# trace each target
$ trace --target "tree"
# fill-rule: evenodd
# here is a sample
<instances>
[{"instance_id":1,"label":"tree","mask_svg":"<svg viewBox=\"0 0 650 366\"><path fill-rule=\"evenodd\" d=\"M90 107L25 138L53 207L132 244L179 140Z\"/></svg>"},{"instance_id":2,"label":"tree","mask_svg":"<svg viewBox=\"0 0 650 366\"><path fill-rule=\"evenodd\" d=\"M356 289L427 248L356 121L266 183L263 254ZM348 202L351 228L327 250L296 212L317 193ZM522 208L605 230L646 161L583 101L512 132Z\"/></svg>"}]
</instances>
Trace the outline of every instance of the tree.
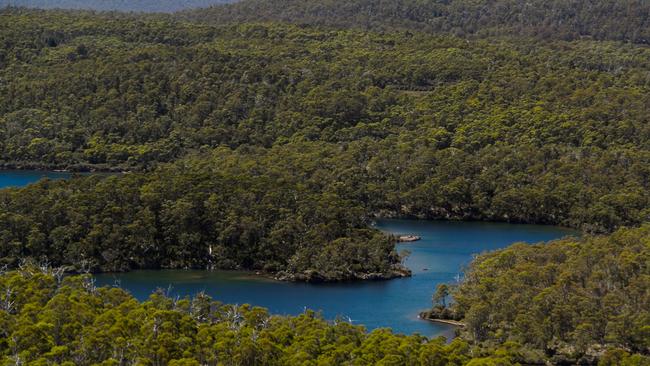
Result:
<instances>
[{"instance_id":1,"label":"tree","mask_svg":"<svg viewBox=\"0 0 650 366\"><path fill-rule=\"evenodd\" d=\"M432 298L434 305L442 305L443 308L446 308L446 300L450 293L450 290L448 285L443 283L444 284L439 284L436 288L436 290Z\"/></svg>"}]
</instances>

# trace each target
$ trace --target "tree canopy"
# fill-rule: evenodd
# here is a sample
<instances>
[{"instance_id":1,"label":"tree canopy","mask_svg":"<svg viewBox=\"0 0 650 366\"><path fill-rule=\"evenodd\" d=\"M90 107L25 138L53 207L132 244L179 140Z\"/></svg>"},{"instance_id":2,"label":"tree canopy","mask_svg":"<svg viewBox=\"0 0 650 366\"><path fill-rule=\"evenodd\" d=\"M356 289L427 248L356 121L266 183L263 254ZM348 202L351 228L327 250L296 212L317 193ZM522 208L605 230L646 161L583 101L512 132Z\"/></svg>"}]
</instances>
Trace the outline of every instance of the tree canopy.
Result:
<instances>
[{"instance_id":1,"label":"tree canopy","mask_svg":"<svg viewBox=\"0 0 650 366\"><path fill-rule=\"evenodd\" d=\"M645 44L650 44L650 4L643 0L483 0L349 0L345 1L329 0L243 0L232 4L181 13L182 18L214 24L265 21L284 22L346 28L368 29L378 31L389 31L397 29L407 29L432 33L449 33L462 36L490 37L495 36L532 36L536 38L568 40L591 38L601 40L613 40Z\"/></svg>"},{"instance_id":2,"label":"tree canopy","mask_svg":"<svg viewBox=\"0 0 650 366\"><path fill-rule=\"evenodd\" d=\"M610 236L590 236L580 240L567 239L536 245L517 244L502 250L480 255L470 265L460 283L452 287L453 302L447 312L438 307L423 316L437 318L441 315L463 321L466 325L463 331L464 337L475 342L490 344L501 344L512 341L543 352L555 362L576 362L581 359L598 358L606 348L617 348L647 356L650 352L650 269L648 260L650 256L650 225L646 224L639 228L619 230ZM637 364L648 364L650 359L645 358Z\"/></svg>"},{"instance_id":3,"label":"tree canopy","mask_svg":"<svg viewBox=\"0 0 650 366\"><path fill-rule=\"evenodd\" d=\"M650 173L650 93L649 2L642 0L560 0L340 1L246 0L237 4L174 14L134 14L5 8L0 12L0 167L122 172L0 190L0 264L15 270L0 273L0 364L295 365L339 364L506 365L511 363L572 362L630 365L648 364ZM310 311L298 317L270 317L264 309L219 304L202 295L192 299L172 299L159 292L142 304L120 289L96 289L89 277L62 276L60 272L24 264L49 263L69 271L118 271L136 268L236 268L260 270L286 280L324 281L389 278L408 275L390 237L368 226L374 216L463 220L485 220L564 225L603 235L533 246L519 245L477 257L458 286L441 288L429 316L460 320L467 326L453 343L379 330L370 333L340 321L329 323Z\"/></svg>"},{"instance_id":4,"label":"tree canopy","mask_svg":"<svg viewBox=\"0 0 650 366\"><path fill-rule=\"evenodd\" d=\"M362 207L366 215L394 215L452 219L476 219L565 225L602 233L623 225L637 225L648 219L650 124L648 120L650 51L645 47L609 42L580 41L470 40L447 35L436 36L399 32L384 33L266 24L215 26L190 24L159 17L8 9L2 12L0 67L0 157L5 166L150 171L159 165L192 155L233 154L262 172L291 167L302 182L315 181L314 192L332 191ZM240 174L256 175L256 171L239 169Z\"/></svg>"},{"instance_id":5,"label":"tree canopy","mask_svg":"<svg viewBox=\"0 0 650 366\"><path fill-rule=\"evenodd\" d=\"M217 4L221 4L231 2L228 0L58 0L54 1L50 0L0 0L0 8L8 6L50 9L78 9L100 11L142 12L172 12L195 8L202 8Z\"/></svg>"},{"instance_id":6,"label":"tree canopy","mask_svg":"<svg viewBox=\"0 0 650 366\"><path fill-rule=\"evenodd\" d=\"M388 328L370 332L341 320L327 322L317 313L310 311L295 317L272 316L264 309L247 305L240 306L223 304L201 294L193 298L170 298L161 291L154 292L147 301L139 302L123 290L116 288L96 288L89 276L62 277L52 270L26 266L19 270L0 273L0 364L7 365L147 365L193 366L198 365L371 365L513 365L519 348L515 345L492 350L472 349L468 343L459 339L447 344L443 338L428 340L423 336L393 334Z\"/></svg>"}]
</instances>

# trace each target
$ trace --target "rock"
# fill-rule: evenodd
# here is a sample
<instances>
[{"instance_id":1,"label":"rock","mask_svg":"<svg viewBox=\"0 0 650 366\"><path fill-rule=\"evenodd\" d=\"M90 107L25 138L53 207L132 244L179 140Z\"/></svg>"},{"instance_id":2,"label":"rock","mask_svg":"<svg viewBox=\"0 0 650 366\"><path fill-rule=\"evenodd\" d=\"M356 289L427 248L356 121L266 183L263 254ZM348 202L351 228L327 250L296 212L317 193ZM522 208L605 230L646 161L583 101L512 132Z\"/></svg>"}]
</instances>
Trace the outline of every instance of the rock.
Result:
<instances>
[{"instance_id":1,"label":"rock","mask_svg":"<svg viewBox=\"0 0 650 366\"><path fill-rule=\"evenodd\" d=\"M397 241L400 242L413 242L421 240L421 238L420 236L412 235L402 235L397 237Z\"/></svg>"}]
</instances>

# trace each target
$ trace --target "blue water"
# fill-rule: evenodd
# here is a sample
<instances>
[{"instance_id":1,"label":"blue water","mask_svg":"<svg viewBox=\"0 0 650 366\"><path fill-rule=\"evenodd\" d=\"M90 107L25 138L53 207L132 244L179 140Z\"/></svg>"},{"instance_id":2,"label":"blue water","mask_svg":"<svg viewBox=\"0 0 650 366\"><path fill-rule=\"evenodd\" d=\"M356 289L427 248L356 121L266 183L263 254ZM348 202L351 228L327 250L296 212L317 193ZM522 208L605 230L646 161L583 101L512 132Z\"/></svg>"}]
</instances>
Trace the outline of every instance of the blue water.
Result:
<instances>
[{"instance_id":1,"label":"blue water","mask_svg":"<svg viewBox=\"0 0 650 366\"><path fill-rule=\"evenodd\" d=\"M0 189L8 187L21 187L38 181L43 178L56 179L63 179L71 177L73 175L68 172L36 171L28 170L24 171L20 170L0 170Z\"/></svg>"},{"instance_id":2,"label":"blue water","mask_svg":"<svg viewBox=\"0 0 650 366\"><path fill-rule=\"evenodd\" d=\"M395 332L410 333L416 332L429 336L453 336L453 327L419 320L417 314L431 305L431 296L437 284L454 280L471 260L474 254L505 247L514 242L541 242L578 234L574 231L560 227L495 223L404 220L381 220L376 223L377 229L396 234L413 234L421 236L423 240L413 243L397 244L398 251L407 250L411 252L405 263L413 272L413 277L388 281L329 284L314 284L279 282L256 276L248 272L207 271L193 270L136 271L122 274L97 274L97 284L102 285L119 285L131 292L137 299L144 300L157 288L171 289L172 294L181 296L192 295L202 291L225 303L248 303L265 307L275 314L296 315L308 308L321 311L326 318L333 319L338 316L371 329L390 326ZM44 178L64 179L72 176L66 172L18 171L0 171L0 188L24 186Z\"/></svg>"},{"instance_id":3,"label":"blue water","mask_svg":"<svg viewBox=\"0 0 650 366\"><path fill-rule=\"evenodd\" d=\"M398 250L408 249L411 253L405 263L413 272L413 277L387 281L326 284L288 283L265 279L246 272L204 271L191 270L137 271L121 274L102 274L97 276L98 285L119 285L128 290L137 298L144 301L155 288L171 289L171 293L180 296L193 295L202 290L221 302L239 304L248 303L268 308L272 313L293 315L301 313L306 308L321 311L326 318L333 319L338 316L369 328L390 327L396 332L409 333L417 332L427 336L443 335L449 337L453 335L453 327L419 320L417 314L431 305L431 296L437 284L452 281L475 254L504 247L515 242L526 242L531 243L550 240L577 234L572 230L550 226L520 225L496 223L396 220L380 220L375 226L381 230L398 234L416 234L422 237L422 241L398 245Z\"/></svg>"}]
</instances>

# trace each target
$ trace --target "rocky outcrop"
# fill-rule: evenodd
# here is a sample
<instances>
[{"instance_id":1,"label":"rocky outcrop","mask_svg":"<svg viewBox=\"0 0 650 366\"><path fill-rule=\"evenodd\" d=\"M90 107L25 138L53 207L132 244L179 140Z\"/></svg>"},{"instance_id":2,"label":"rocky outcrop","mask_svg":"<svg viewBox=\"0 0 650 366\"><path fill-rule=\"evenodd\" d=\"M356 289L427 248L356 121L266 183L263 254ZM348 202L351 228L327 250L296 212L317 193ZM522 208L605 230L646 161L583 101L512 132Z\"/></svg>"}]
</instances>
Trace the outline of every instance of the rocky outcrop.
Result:
<instances>
[{"instance_id":1,"label":"rocky outcrop","mask_svg":"<svg viewBox=\"0 0 650 366\"><path fill-rule=\"evenodd\" d=\"M421 240L421 237L416 235L401 235L397 237L397 241L400 242L413 242Z\"/></svg>"}]
</instances>

